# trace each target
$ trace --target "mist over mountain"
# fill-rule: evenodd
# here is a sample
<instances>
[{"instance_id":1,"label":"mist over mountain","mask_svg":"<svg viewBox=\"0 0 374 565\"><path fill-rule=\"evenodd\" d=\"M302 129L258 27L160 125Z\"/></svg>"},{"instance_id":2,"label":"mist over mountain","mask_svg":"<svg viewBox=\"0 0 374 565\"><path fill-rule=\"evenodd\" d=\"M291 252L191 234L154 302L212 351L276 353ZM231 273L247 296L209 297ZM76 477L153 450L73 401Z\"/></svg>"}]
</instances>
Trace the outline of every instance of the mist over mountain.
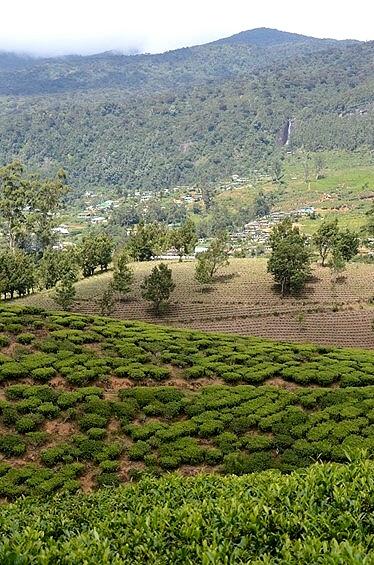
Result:
<instances>
[{"instance_id":1,"label":"mist over mountain","mask_svg":"<svg viewBox=\"0 0 374 565\"><path fill-rule=\"evenodd\" d=\"M115 186L153 189L175 185L217 181L233 174L246 174L253 168L268 168L282 150L282 132L289 119L294 123L288 151L302 147L308 150L337 148L354 149L364 146L373 147L374 43L320 39L264 28L244 32L210 43L159 54L123 54L108 52L95 55L40 58L0 52L0 163L16 158L49 171L63 166L68 173L71 184L78 189L90 186Z\"/></svg>"}]
</instances>

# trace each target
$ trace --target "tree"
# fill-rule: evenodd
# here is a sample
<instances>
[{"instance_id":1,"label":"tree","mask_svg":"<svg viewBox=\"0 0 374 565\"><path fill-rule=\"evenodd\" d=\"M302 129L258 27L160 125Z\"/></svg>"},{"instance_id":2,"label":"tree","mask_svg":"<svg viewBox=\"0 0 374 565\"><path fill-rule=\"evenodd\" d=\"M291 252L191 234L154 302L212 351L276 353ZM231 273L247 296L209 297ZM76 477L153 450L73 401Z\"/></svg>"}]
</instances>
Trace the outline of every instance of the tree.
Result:
<instances>
[{"instance_id":1,"label":"tree","mask_svg":"<svg viewBox=\"0 0 374 565\"><path fill-rule=\"evenodd\" d=\"M142 297L151 302L152 302L155 312L158 314L163 306L168 302L171 294L175 288L175 284L172 278L172 271L166 264L163 263L153 268L149 276L146 277L141 286Z\"/></svg>"},{"instance_id":2,"label":"tree","mask_svg":"<svg viewBox=\"0 0 374 565\"><path fill-rule=\"evenodd\" d=\"M0 274L0 295L2 294L6 300L9 295L12 300L15 295L22 296L30 293L34 287L35 283L35 266L33 258L22 250L16 249L7 249L0 253L0 263L1 267Z\"/></svg>"},{"instance_id":3,"label":"tree","mask_svg":"<svg viewBox=\"0 0 374 565\"><path fill-rule=\"evenodd\" d=\"M165 227L157 223L147 224L140 223L137 227L136 231L132 234L128 243L128 251L130 256L136 261L149 261L156 255L158 250L165 248L167 240L167 231Z\"/></svg>"},{"instance_id":4,"label":"tree","mask_svg":"<svg viewBox=\"0 0 374 565\"><path fill-rule=\"evenodd\" d=\"M65 277L57 283L55 291L53 297L56 303L65 311L70 310L74 302L76 291L72 279L69 277Z\"/></svg>"},{"instance_id":5,"label":"tree","mask_svg":"<svg viewBox=\"0 0 374 565\"><path fill-rule=\"evenodd\" d=\"M288 292L292 293L299 292L304 287L307 280L310 275L310 264L311 256L308 242L306 237L300 233L298 228L293 226L290 219L286 219L274 227L270 238L271 254L268 263L268 272L272 273L276 283L280 285L282 296Z\"/></svg>"},{"instance_id":6,"label":"tree","mask_svg":"<svg viewBox=\"0 0 374 565\"><path fill-rule=\"evenodd\" d=\"M38 264L38 274L39 286L42 288L49 289L54 287L62 278L71 277L74 283L78 277L78 265L74 250L73 249L55 250L51 248L47 248Z\"/></svg>"},{"instance_id":7,"label":"tree","mask_svg":"<svg viewBox=\"0 0 374 565\"><path fill-rule=\"evenodd\" d=\"M283 166L281 161L279 160L278 160L274 162L272 170L272 179L274 183L275 181L278 185L282 184L284 176Z\"/></svg>"},{"instance_id":8,"label":"tree","mask_svg":"<svg viewBox=\"0 0 374 565\"><path fill-rule=\"evenodd\" d=\"M205 185L201 190L202 194L202 199L204 203L207 214L210 210L214 201L215 194L215 190L213 186L209 185Z\"/></svg>"},{"instance_id":9,"label":"tree","mask_svg":"<svg viewBox=\"0 0 374 565\"><path fill-rule=\"evenodd\" d=\"M30 230L35 234L36 240L36 248L41 255L47 247L52 245L54 236L52 229L57 225L56 218L56 213L59 209L61 205L61 199L67 193L66 179L66 175L64 171L60 170L54 179L43 178L39 175L32 175L30 178L31 200L31 211L27 218Z\"/></svg>"},{"instance_id":10,"label":"tree","mask_svg":"<svg viewBox=\"0 0 374 565\"><path fill-rule=\"evenodd\" d=\"M366 226L366 231L369 236L374 238L374 205L372 205L371 209L366 213L368 220Z\"/></svg>"},{"instance_id":11,"label":"tree","mask_svg":"<svg viewBox=\"0 0 374 565\"><path fill-rule=\"evenodd\" d=\"M198 253L195 274L195 279L201 284L206 284L211 282L219 269L229 264L228 251L228 238L227 233L223 233L211 243L207 251L199 254Z\"/></svg>"},{"instance_id":12,"label":"tree","mask_svg":"<svg viewBox=\"0 0 374 565\"><path fill-rule=\"evenodd\" d=\"M348 228L343 231L339 232L335 242L334 247L337 253L339 253L344 261L350 261L353 257L357 255L359 250L359 239L356 233L351 231Z\"/></svg>"},{"instance_id":13,"label":"tree","mask_svg":"<svg viewBox=\"0 0 374 565\"><path fill-rule=\"evenodd\" d=\"M192 252L197 241L196 230L195 225L193 221L189 219L184 222L180 227L173 230L172 234L170 239L173 246L177 251L179 256L179 260L182 261L183 255L187 255Z\"/></svg>"},{"instance_id":14,"label":"tree","mask_svg":"<svg viewBox=\"0 0 374 565\"><path fill-rule=\"evenodd\" d=\"M51 244L53 236L52 228L56 226L56 213L60 205L62 196L66 193L65 175L64 171L60 171L54 178L44 178L39 175L27 175L23 165L17 160L0 169L0 214L3 221L5 233L9 247L13 249L23 241L29 244L31 233L34 239L33 248L41 255L47 246Z\"/></svg>"},{"instance_id":15,"label":"tree","mask_svg":"<svg viewBox=\"0 0 374 565\"><path fill-rule=\"evenodd\" d=\"M98 266L100 266L100 271L107 271L109 264L112 260L112 256L114 245L112 237L105 232L101 232L95 236L95 240Z\"/></svg>"},{"instance_id":16,"label":"tree","mask_svg":"<svg viewBox=\"0 0 374 565\"><path fill-rule=\"evenodd\" d=\"M126 295L130 292L134 277L134 273L127 264L128 260L127 252L124 249L117 257L115 261L113 275L112 284L112 288L116 291L122 295Z\"/></svg>"},{"instance_id":17,"label":"tree","mask_svg":"<svg viewBox=\"0 0 374 565\"><path fill-rule=\"evenodd\" d=\"M31 202L31 193L29 183L24 174L24 167L19 161L15 161L0 169L0 214L4 228L4 232L9 246L12 250L16 247L17 237L21 234L26 222L26 211Z\"/></svg>"},{"instance_id":18,"label":"tree","mask_svg":"<svg viewBox=\"0 0 374 565\"><path fill-rule=\"evenodd\" d=\"M103 293L100 298L99 303L100 311L103 316L109 316L114 313L113 312L115 307L115 300L113 292L113 288L110 284L109 286Z\"/></svg>"},{"instance_id":19,"label":"tree","mask_svg":"<svg viewBox=\"0 0 374 565\"><path fill-rule=\"evenodd\" d=\"M100 266L101 270L107 270L109 264L112 258L113 244L113 240L109 235L104 232L92 232L82 237L82 240L78 246L78 260L83 272L83 277L88 277L93 275L96 268Z\"/></svg>"},{"instance_id":20,"label":"tree","mask_svg":"<svg viewBox=\"0 0 374 565\"><path fill-rule=\"evenodd\" d=\"M313 237L313 240L317 248L322 261L322 266L324 266L328 255L332 250L335 244L339 234L338 222L337 218L333 220L324 220Z\"/></svg>"}]
</instances>

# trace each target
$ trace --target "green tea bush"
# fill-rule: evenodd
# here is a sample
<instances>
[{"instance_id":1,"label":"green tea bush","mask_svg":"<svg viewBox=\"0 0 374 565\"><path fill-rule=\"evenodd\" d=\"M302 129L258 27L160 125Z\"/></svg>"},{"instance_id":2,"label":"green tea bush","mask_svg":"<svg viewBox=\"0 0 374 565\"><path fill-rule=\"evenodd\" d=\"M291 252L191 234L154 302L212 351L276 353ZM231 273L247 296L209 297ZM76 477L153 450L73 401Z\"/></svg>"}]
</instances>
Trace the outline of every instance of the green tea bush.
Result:
<instances>
[{"instance_id":1,"label":"green tea bush","mask_svg":"<svg viewBox=\"0 0 374 565\"><path fill-rule=\"evenodd\" d=\"M40 414L31 414L20 417L15 424L17 432L24 433L36 430L44 420L43 416Z\"/></svg>"},{"instance_id":2,"label":"green tea bush","mask_svg":"<svg viewBox=\"0 0 374 565\"><path fill-rule=\"evenodd\" d=\"M21 437L16 434L10 434L6 435L0 435L0 452L7 456L14 457L23 455L25 452L27 447L26 444Z\"/></svg>"},{"instance_id":3,"label":"green tea bush","mask_svg":"<svg viewBox=\"0 0 374 565\"><path fill-rule=\"evenodd\" d=\"M32 343L35 338L34 334L30 333L22 333L17 336L17 341L22 344L27 345Z\"/></svg>"},{"instance_id":4,"label":"green tea bush","mask_svg":"<svg viewBox=\"0 0 374 565\"><path fill-rule=\"evenodd\" d=\"M87 430L94 427L99 428L105 428L108 421L108 417L94 413L83 414L79 419L79 425L82 430Z\"/></svg>"},{"instance_id":5,"label":"green tea bush","mask_svg":"<svg viewBox=\"0 0 374 565\"><path fill-rule=\"evenodd\" d=\"M32 370L31 374L34 379L38 381L44 382L48 382L50 380L56 375L56 370L52 367L43 367Z\"/></svg>"}]
</instances>

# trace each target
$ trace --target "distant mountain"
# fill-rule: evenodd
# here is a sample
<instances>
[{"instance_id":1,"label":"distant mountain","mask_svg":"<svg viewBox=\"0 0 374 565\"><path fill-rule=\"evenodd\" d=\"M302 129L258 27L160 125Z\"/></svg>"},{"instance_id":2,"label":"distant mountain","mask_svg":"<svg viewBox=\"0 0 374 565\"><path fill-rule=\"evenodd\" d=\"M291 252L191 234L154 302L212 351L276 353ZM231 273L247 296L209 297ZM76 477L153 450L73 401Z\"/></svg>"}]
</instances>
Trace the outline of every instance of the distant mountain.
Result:
<instances>
[{"instance_id":1,"label":"distant mountain","mask_svg":"<svg viewBox=\"0 0 374 565\"><path fill-rule=\"evenodd\" d=\"M359 43L358 41L352 40L346 40L342 41L330 39L318 39L313 37L281 31L276 29L264 28L258 28L241 32L226 38L223 38L211 43L212 44L230 45L243 44L255 45L261 47L267 47L289 43L312 43L327 46L335 44L348 44Z\"/></svg>"},{"instance_id":2,"label":"distant mountain","mask_svg":"<svg viewBox=\"0 0 374 565\"><path fill-rule=\"evenodd\" d=\"M310 150L337 148L355 149L365 145L373 148L374 42L367 43L319 39L268 29L246 31L209 44L152 55L125 55L109 52L96 55L38 59L0 52L0 164L16 157L30 164L50 171L62 166L68 171L70 183L81 190L88 186L119 186L131 189L152 189L199 182L215 182L236 173L246 175L251 168L267 168L282 150L283 135L289 119L293 119L292 136L287 151L303 147Z\"/></svg>"}]
</instances>

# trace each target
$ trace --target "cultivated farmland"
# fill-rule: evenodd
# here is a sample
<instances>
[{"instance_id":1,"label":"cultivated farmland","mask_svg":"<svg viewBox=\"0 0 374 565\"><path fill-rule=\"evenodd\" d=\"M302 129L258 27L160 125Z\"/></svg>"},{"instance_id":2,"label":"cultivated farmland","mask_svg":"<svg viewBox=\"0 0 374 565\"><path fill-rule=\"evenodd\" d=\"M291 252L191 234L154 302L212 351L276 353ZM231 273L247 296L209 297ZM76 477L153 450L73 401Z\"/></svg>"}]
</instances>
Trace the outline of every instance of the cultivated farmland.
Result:
<instances>
[{"instance_id":1,"label":"cultivated farmland","mask_svg":"<svg viewBox=\"0 0 374 565\"><path fill-rule=\"evenodd\" d=\"M0 498L13 499L26 494L49 495L56 491L90 491L101 486L113 485L139 478L145 474L158 475L173 469L186 476L203 472L238 475L271 469L287 472L309 465L317 460L344 462L359 450L365 450L369 458L374 452L374 357L373 351L341 349L299 344L275 343L254 338L167 328L144 323L48 312L30 308L0 311Z\"/></svg>"},{"instance_id":2,"label":"cultivated farmland","mask_svg":"<svg viewBox=\"0 0 374 565\"><path fill-rule=\"evenodd\" d=\"M161 319L154 316L140 294L140 283L153 266L155 262L132 264L135 274L134 289L126 302L117 302L113 316L123 319L136 319L182 327L188 327L210 331L234 332L243 335L253 335L278 340L373 348L374 344L373 322L374 318L373 298L374 294L374 266L369 264L353 263L348 265L342 281L333 286L329 268L314 267L313 277L302 296L281 298L274 289L272 277L266 273L266 259L232 259L229 266L224 269L220 278L208 292L203 292L194 279L195 262L170 262L176 284L169 311ZM111 272L78 282L77 287L77 299L73 310L91 315L99 312L97 301L110 282ZM57 307L47 292L25 298L20 303L38 305L52 309Z\"/></svg>"}]
</instances>

